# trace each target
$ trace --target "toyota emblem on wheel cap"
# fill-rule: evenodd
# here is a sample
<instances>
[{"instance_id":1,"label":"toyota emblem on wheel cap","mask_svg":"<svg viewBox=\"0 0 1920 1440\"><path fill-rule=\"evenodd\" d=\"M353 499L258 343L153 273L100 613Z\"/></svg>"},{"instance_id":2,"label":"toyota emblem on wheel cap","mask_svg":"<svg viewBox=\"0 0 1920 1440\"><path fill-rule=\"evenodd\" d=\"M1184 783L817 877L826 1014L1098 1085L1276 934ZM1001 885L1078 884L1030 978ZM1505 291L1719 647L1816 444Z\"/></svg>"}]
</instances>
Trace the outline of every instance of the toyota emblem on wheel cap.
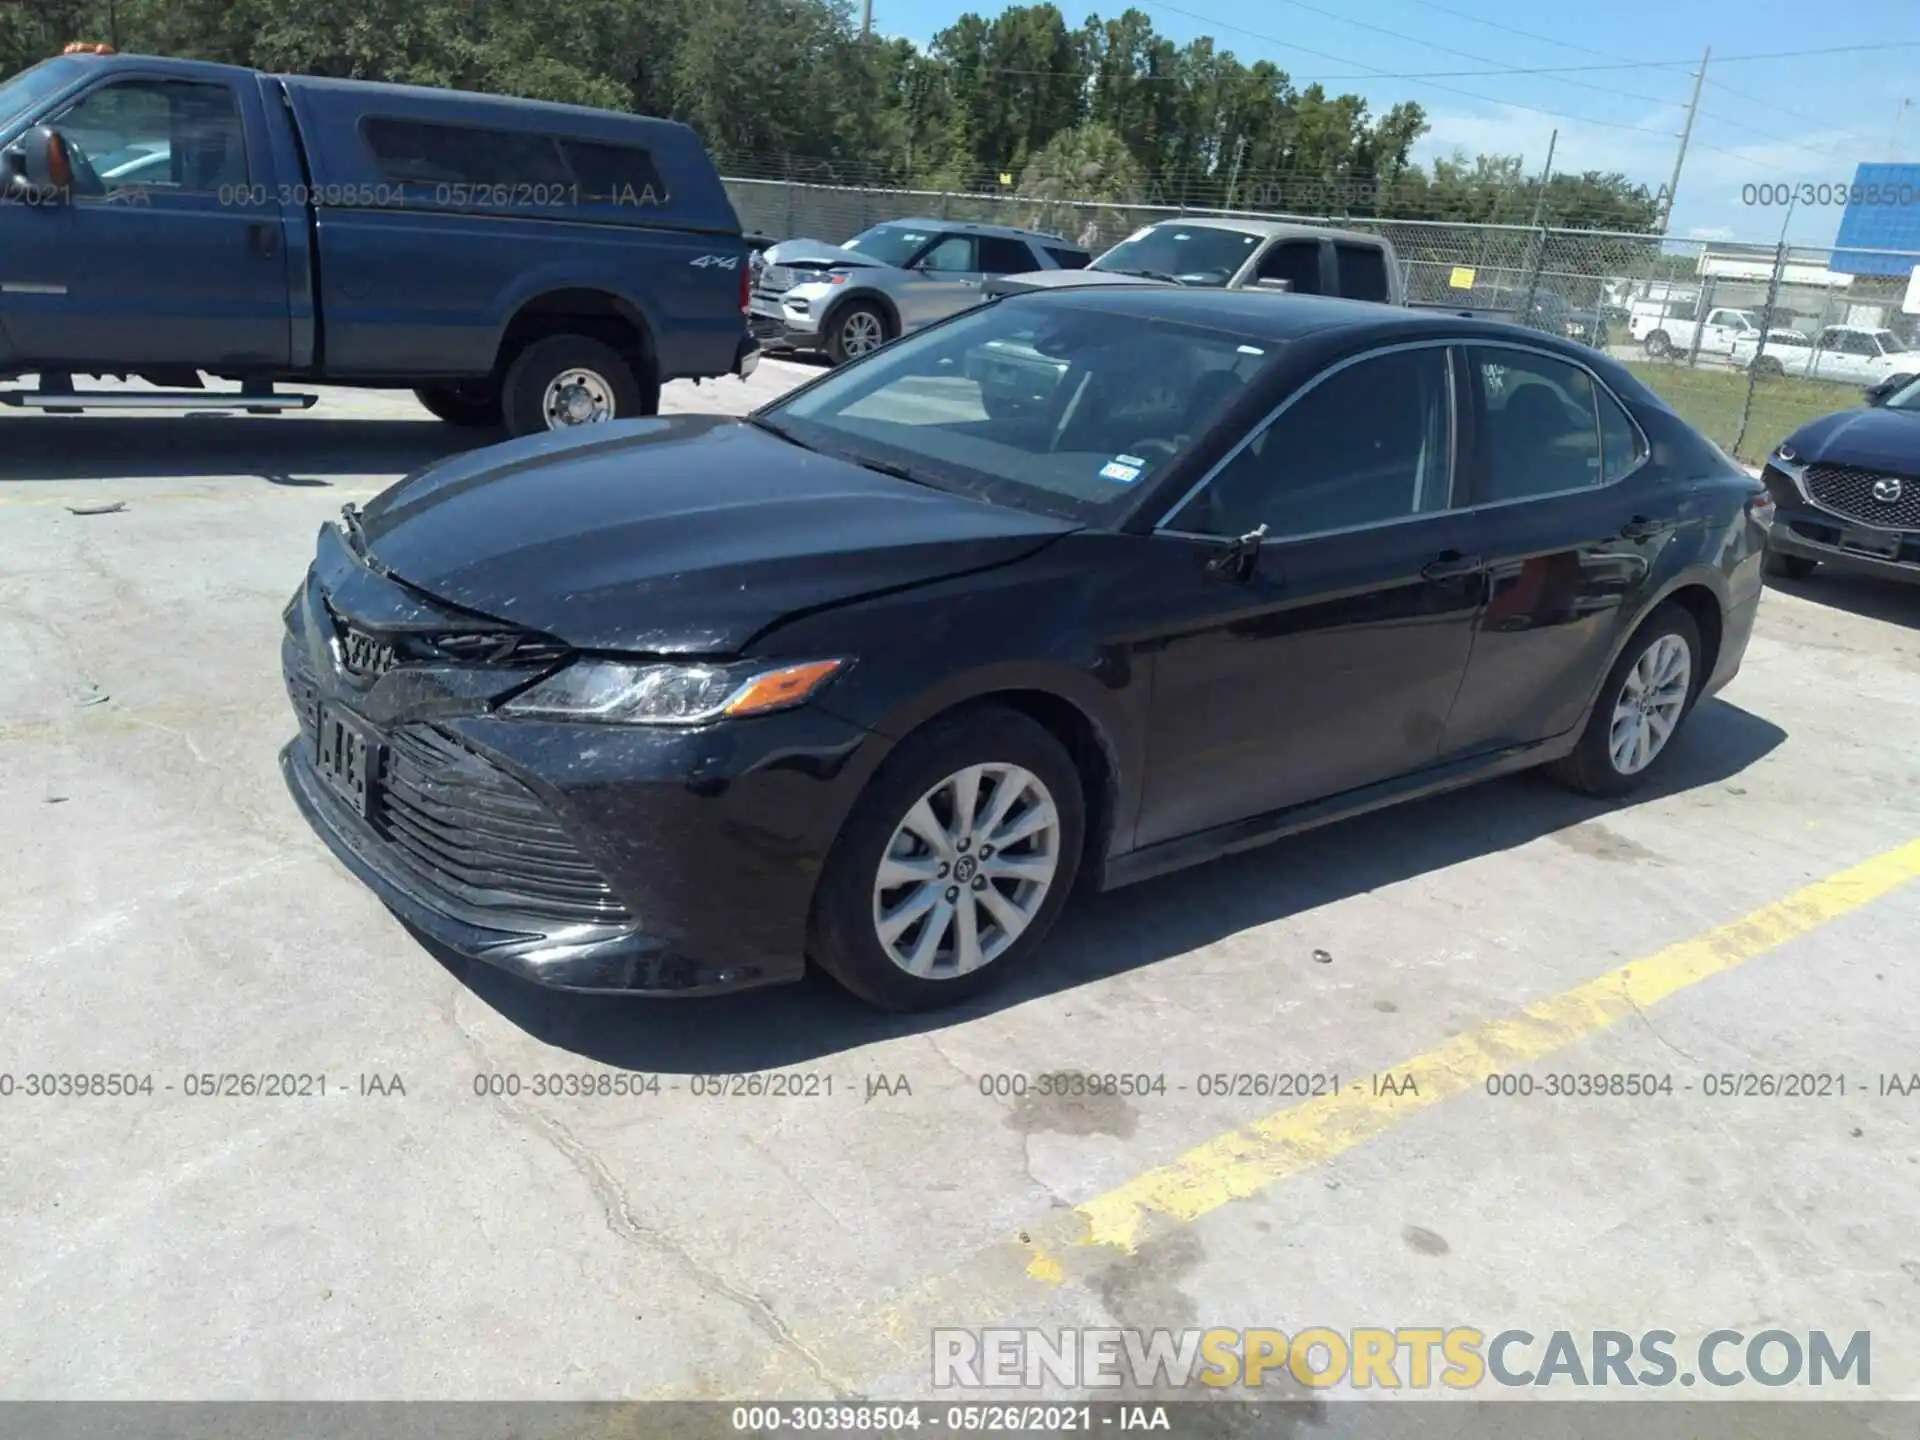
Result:
<instances>
[{"instance_id":1,"label":"toyota emblem on wheel cap","mask_svg":"<svg viewBox=\"0 0 1920 1440\"><path fill-rule=\"evenodd\" d=\"M1894 504L1900 500L1903 492L1903 483L1898 477L1885 477L1875 481L1872 488L1872 496L1878 502L1885 504Z\"/></svg>"}]
</instances>

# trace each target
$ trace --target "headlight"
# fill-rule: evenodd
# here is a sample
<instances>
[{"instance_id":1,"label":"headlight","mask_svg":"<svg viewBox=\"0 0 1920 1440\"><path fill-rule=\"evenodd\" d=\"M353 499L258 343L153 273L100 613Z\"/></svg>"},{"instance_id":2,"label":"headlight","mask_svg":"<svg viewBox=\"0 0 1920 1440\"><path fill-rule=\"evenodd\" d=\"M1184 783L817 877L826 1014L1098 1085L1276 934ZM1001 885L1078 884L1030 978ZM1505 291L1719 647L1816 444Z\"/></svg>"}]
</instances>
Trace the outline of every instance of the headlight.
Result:
<instances>
[{"instance_id":1,"label":"headlight","mask_svg":"<svg viewBox=\"0 0 1920 1440\"><path fill-rule=\"evenodd\" d=\"M585 658L572 663L504 704L501 712L518 716L612 723L682 725L767 713L802 704L844 666L838 659L773 667L761 662L726 665L631 663Z\"/></svg>"}]
</instances>

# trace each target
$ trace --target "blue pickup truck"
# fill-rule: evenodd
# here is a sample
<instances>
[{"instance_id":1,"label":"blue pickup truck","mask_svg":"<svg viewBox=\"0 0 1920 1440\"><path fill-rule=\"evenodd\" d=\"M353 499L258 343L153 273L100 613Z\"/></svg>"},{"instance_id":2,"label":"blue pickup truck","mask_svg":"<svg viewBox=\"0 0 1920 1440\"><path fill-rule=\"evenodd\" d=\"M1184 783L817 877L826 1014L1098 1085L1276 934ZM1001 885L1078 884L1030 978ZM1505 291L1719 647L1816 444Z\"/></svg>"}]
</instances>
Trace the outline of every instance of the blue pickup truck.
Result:
<instances>
[{"instance_id":1,"label":"blue pickup truck","mask_svg":"<svg viewBox=\"0 0 1920 1440\"><path fill-rule=\"evenodd\" d=\"M273 411L308 408L316 398L280 386L342 385L410 389L443 421L521 434L656 412L663 381L750 374L759 354L747 328L748 258L738 217L697 135L680 123L578 107L434 89L265 73L213 63L115 54L77 54L46 60L0 84L0 383L37 376L37 389L0 386L0 404L58 412L111 408ZM78 390L74 376L144 379L159 389ZM237 383L238 390L207 391L205 375Z\"/></svg>"}]
</instances>

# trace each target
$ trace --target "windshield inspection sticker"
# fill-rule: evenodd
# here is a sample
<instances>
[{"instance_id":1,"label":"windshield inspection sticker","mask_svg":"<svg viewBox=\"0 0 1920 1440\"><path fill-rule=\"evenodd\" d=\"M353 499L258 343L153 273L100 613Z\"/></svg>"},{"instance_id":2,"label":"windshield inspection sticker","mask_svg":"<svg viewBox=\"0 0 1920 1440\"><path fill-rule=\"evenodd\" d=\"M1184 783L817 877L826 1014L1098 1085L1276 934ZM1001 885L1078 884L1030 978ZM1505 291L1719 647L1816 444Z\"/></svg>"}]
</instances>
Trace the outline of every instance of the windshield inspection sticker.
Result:
<instances>
[{"instance_id":1,"label":"windshield inspection sticker","mask_svg":"<svg viewBox=\"0 0 1920 1440\"><path fill-rule=\"evenodd\" d=\"M1137 480L1146 461L1130 456L1121 456L1103 466L1098 473L1102 478L1119 483L1129 484Z\"/></svg>"}]
</instances>

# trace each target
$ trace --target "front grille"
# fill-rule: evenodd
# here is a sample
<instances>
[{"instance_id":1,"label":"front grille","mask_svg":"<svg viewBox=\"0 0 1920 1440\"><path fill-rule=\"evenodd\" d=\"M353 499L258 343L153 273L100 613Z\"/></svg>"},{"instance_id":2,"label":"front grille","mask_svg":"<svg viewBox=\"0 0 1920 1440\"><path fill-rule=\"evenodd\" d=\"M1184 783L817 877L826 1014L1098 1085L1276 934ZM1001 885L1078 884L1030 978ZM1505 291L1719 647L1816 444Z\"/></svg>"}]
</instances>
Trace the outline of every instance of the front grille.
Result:
<instances>
[{"instance_id":1,"label":"front grille","mask_svg":"<svg viewBox=\"0 0 1920 1440\"><path fill-rule=\"evenodd\" d=\"M1833 511L1877 527L1892 529L1920 529L1920 477L1903 476L1852 466L1820 463L1808 466L1804 475L1808 492L1815 502ZM1884 487L1897 484L1899 497L1891 501L1875 497L1875 486Z\"/></svg>"},{"instance_id":2,"label":"front grille","mask_svg":"<svg viewBox=\"0 0 1920 1440\"><path fill-rule=\"evenodd\" d=\"M611 924L631 919L596 866L581 853L549 810L529 789L438 729L413 724L391 733L375 826L424 881L465 906L525 913L571 921Z\"/></svg>"}]
</instances>

